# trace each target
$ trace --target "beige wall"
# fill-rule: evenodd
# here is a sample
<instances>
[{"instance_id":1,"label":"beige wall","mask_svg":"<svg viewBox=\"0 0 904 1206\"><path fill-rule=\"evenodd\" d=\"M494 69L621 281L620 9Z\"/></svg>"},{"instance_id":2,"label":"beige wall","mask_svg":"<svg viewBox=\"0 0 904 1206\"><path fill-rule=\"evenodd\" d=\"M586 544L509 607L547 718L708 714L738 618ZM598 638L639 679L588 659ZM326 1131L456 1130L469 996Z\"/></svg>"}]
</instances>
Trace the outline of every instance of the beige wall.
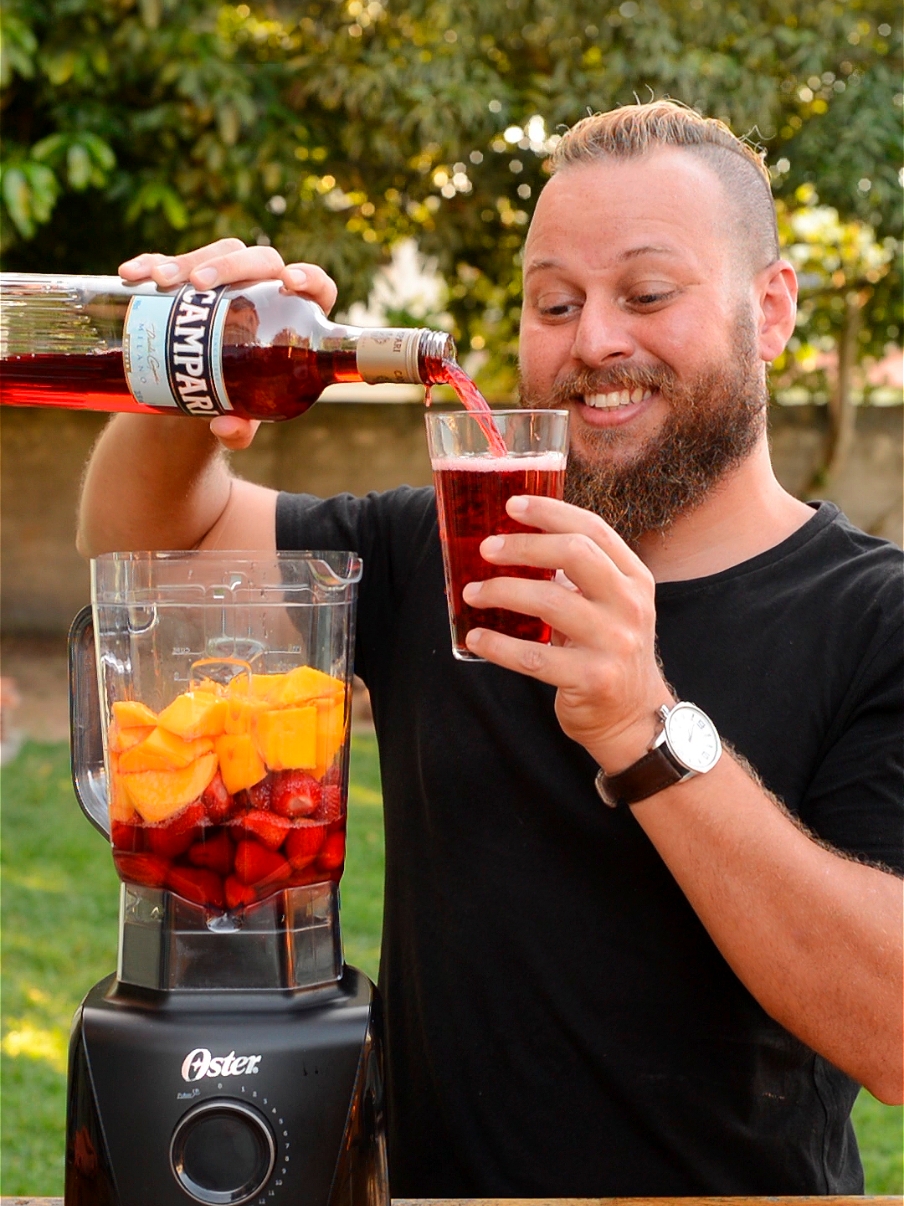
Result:
<instances>
[{"instance_id":1,"label":"beige wall","mask_svg":"<svg viewBox=\"0 0 904 1206\"><path fill-rule=\"evenodd\" d=\"M86 413L5 408L0 415L2 592L0 616L4 633L61 633L88 597L87 570L74 548L74 518L82 466L106 418ZM431 481L423 431L423 407L415 404L384 405L323 402L298 421L263 427L252 449L235 457L236 470L244 477L280 488L326 494L346 489L358 494L399 484L423 485ZM832 489L815 493L835 499L857 525L902 544L902 407L865 408L858 413L856 443L845 473ZM773 449L779 478L795 493L803 492L818 462L825 421L823 408L773 408Z\"/></svg>"}]
</instances>

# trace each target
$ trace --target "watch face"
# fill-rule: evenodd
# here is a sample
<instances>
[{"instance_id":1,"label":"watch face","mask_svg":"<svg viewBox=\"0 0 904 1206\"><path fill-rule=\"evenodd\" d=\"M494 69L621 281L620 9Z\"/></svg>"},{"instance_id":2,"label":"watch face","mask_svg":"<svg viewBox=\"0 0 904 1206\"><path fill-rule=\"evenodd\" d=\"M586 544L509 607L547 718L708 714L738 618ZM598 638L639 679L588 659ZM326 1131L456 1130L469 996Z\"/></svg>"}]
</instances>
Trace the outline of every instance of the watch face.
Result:
<instances>
[{"instance_id":1,"label":"watch face","mask_svg":"<svg viewBox=\"0 0 904 1206\"><path fill-rule=\"evenodd\" d=\"M700 709L689 703L679 703L671 711L666 722L666 737L670 751L681 764L689 770L698 773L703 773L711 769L719 759L721 752L721 744L714 725Z\"/></svg>"}]
</instances>

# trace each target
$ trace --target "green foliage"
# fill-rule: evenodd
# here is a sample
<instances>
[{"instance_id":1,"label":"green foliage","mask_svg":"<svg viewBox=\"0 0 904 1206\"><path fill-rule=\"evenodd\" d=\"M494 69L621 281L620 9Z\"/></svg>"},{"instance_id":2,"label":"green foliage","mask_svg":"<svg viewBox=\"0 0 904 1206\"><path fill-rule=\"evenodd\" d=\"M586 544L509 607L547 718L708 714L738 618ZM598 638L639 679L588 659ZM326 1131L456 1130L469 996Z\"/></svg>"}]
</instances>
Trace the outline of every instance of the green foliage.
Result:
<instances>
[{"instance_id":1,"label":"green foliage","mask_svg":"<svg viewBox=\"0 0 904 1206\"><path fill-rule=\"evenodd\" d=\"M802 184L812 186L843 223L859 221L900 249L901 33L897 7L888 0L731 0L719 6L700 0L508 0L491 6L475 0L418 0L394 7L374 0L315 0L307 5L161 0L9 0L3 19L4 174L2 184L4 261L8 268L108 270L122 257L148 247L175 252L228 233L278 246L289 259L316 259L338 278L343 307L368 296L375 270L401 239L413 237L447 282L447 305L463 348L493 348L495 373L513 362L519 307L518 258L531 209L545 178L545 160L556 132L588 111L667 94L726 120L768 150L777 196L793 211ZM894 265L863 303L861 349L878 354L886 342L899 340L902 326L900 270Z\"/></svg>"}]
</instances>

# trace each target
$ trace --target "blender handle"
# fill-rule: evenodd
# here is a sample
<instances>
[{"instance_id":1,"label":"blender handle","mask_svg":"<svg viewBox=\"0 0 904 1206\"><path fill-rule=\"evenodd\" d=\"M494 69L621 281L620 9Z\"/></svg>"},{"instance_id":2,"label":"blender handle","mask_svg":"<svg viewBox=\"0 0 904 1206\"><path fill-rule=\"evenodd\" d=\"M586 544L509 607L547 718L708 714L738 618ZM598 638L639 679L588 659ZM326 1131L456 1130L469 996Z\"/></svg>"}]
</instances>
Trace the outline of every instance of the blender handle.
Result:
<instances>
[{"instance_id":1,"label":"blender handle","mask_svg":"<svg viewBox=\"0 0 904 1206\"><path fill-rule=\"evenodd\" d=\"M100 697L98 683L92 607L86 606L75 617L69 632L70 742L72 780L77 800L85 816L105 837L110 838L110 827L102 730Z\"/></svg>"}]
</instances>

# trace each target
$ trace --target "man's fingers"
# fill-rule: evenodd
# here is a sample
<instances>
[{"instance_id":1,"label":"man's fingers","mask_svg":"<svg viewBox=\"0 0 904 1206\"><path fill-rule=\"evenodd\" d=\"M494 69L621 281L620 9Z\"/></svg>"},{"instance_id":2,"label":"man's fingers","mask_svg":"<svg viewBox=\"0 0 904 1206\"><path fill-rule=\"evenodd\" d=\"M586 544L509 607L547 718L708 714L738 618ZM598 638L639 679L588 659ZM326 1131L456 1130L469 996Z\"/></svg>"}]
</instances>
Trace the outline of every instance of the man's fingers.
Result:
<instances>
[{"instance_id":1,"label":"man's fingers","mask_svg":"<svg viewBox=\"0 0 904 1206\"><path fill-rule=\"evenodd\" d=\"M216 259L245 249L244 243L236 238L224 238L179 256L168 256L157 253L144 253L120 265L119 272L124 279L133 280L154 279L157 284L165 287L186 282L193 269L206 261Z\"/></svg>"},{"instance_id":2,"label":"man's fingers","mask_svg":"<svg viewBox=\"0 0 904 1206\"><path fill-rule=\"evenodd\" d=\"M233 415L222 415L210 421L210 431L228 450L239 450L249 447L261 422L254 420L246 420Z\"/></svg>"},{"instance_id":3,"label":"man's fingers","mask_svg":"<svg viewBox=\"0 0 904 1206\"><path fill-rule=\"evenodd\" d=\"M556 499L529 495L520 495L509 499L506 508L509 515L521 523L551 533L584 535L600 548L623 573L630 575L643 567L643 563L608 524L600 517L592 512Z\"/></svg>"},{"instance_id":4,"label":"man's fingers","mask_svg":"<svg viewBox=\"0 0 904 1206\"><path fill-rule=\"evenodd\" d=\"M193 263L189 267L189 279L197 288L204 289L241 282L271 279L279 279L284 267L284 262L277 249L267 246L245 247L239 243L238 248L225 254ZM162 271L159 266L155 271L154 276Z\"/></svg>"},{"instance_id":5,"label":"man's fingers","mask_svg":"<svg viewBox=\"0 0 904 1206\"><path fill-rule=\"evenodd\" d=\"M327 314L335 303L337 295L337 285L320 266L307 263L293 263L285 266L281 274L281 278L288 289L306 296L318 303Z\"/></svg>"},{"instance_id":6,"label":"man's fingers","mask_svg":"<svg viewBox=\"0 0 904 1206\"><path fill-rule=\"evenodd\" d=\"M118 273L122 279L129 281L140 281L148 279L154 266L171 258L160 253L143 253L131 259L120 264L118 269Z\"/></svg>"}]
</instances>

